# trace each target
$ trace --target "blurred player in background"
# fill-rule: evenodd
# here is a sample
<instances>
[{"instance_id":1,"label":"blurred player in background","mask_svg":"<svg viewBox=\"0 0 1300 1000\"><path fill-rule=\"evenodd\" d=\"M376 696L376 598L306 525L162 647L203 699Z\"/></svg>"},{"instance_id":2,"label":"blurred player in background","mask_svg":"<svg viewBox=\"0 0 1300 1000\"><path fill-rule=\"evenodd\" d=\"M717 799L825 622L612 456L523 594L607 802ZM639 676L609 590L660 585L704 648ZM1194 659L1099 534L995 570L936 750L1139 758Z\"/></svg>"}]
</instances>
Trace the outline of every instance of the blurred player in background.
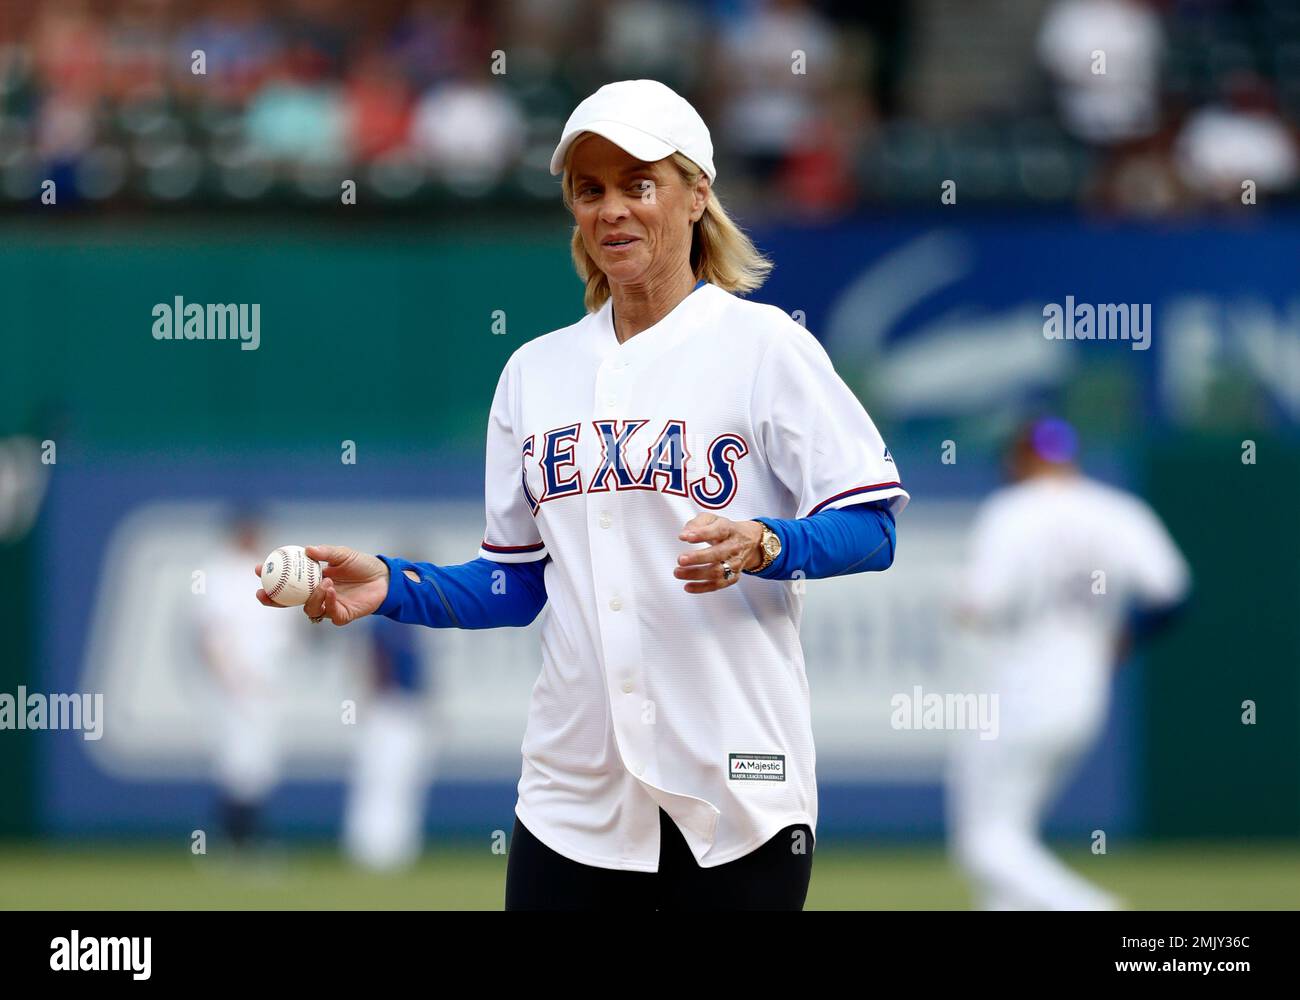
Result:
<instances>
[{"instance_id":1,"label":"blurred player in background","mask_svg":"<svg viewBox=\"0 0 1300 1000\"><path fill-rule=\"evenodd\" d=\"M344 817L344 846L349 857L358 865L378 870L395 870L411 865L420 854L424 798L429 781L430 719L422 694L427 683L416 632L390 619L376 616L369 619L372 657L368 667L373 689L370 697L359 705L359 737Z\"/></svg>"},{"instance_id":2,"label":"blurred player in background","mask_svg":"<svg viewBox=\"0 0 1300 1000\"><path fill-rule=\"evenodd\" d=\"M961 598L961 617L986 640L982 679L998 698L999 730L995 739L955 739L949 768L948 815L951 852L975 889L977 906L984 909L1115 909L1121 902L1087 882L1055 858L1038 837L1042 816L1104 724L1112 674L1126 631L1139 637L1160 628L1186 600L1190 584L1188 565L1156 515L1141 499L1086 477L1076 466L1077 438L1069 423L1047 418L1029 424L1014 440L1008 462L1013 484L991 495L978 512L973 529L972 557Z\"/></svg>"},{"instance_id":3,"label":"blurred player in background","mask_svg":"<svg viewBox=\"0 0 1300 1000\"><path fill-rule=\"evenodd\" d=\"M274 616L249 612L245 582L250 564L265 555L258 520L253 513L242 510L231 519L227 544L216 556L208 574L206 596L199 604L201 648L214 688L209 716L212 724L214 778L219 788L221 821L225 833L237 848L251 847L260 832L259 815L264 802L278 780L280 768L276 710L277 687L287 651L294 642L292 624Z\"/></svg>"}]
</instances>

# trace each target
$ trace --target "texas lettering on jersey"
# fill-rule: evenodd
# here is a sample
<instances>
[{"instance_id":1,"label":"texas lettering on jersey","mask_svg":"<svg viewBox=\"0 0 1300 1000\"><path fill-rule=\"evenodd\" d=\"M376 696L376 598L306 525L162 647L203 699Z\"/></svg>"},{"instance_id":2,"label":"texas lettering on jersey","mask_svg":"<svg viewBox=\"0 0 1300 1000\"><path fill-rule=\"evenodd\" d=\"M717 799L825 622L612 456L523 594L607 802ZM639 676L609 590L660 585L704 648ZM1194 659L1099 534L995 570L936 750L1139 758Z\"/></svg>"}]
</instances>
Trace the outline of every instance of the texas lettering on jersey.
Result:
<instances>
[{"instance_id":1,"label":"texas lettering on jersey","mask_svg":"<svg viewBox=\"0 0 1300 1000\"><path fill-rule=\"evenodd\" d=\"M716 435L697 456L691 452L685 419L667 419L656 434L645 419L596 419L587 424L575 423L555 428L528 437L523 444L523 491L530 510L535 514L541 504L576 495L627 490L654 490L691 499L708 510L726 507L737 495L740 479L737 463L751 452L742 434L729 432ZM601 450L596 470L585 480L574 454L584 432L595 436ZM537 496L529 484L530 463L538 472L542 490ZM695 478L691 477L693 458L696 468L704 470ZM632 463L629 458L643 450L644 458Z\"/></svg>"}]
</instances>

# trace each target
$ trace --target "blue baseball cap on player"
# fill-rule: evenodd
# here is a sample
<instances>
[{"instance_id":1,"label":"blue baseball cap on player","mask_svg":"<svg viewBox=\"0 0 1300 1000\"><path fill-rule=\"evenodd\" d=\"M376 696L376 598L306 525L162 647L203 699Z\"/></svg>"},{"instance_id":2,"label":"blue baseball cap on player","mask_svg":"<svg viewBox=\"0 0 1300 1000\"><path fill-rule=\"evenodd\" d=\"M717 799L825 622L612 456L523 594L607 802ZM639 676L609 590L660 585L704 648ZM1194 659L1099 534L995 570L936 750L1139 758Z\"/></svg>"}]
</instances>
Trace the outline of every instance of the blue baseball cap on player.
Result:
<instances>
[{"instance_id":1,"label":"blue baseball cap on player","mask_svg":"<svg viewBox=\"0 0 1300 1000\"><path fill-rule=\"evenodd\" d=\"M1029 442L1035 453L1045 461L1056 463L1066 463L1074 461L1078 448L1077 434L1072 426L1064 419L1053 417L1038 419L1032 426L1030 431Z\"/></svg>"},{"instance_id":2,"label":"blue baseball cap on player","mask_svg":"<svg viewBox=\"0 0 1300 1000\"><path fill-rule=\"evenodd\" d=\"M652 163L679 151L702 169L712 183L716 178L711 137L707 126L692 105L670 88L656 80L640 79L607 84L581 102L568 119L550 162L550 174L555 175L562 173L566 155L575 140L585 131L601 135L639 160Z\"/></svg>"}]
</instances>

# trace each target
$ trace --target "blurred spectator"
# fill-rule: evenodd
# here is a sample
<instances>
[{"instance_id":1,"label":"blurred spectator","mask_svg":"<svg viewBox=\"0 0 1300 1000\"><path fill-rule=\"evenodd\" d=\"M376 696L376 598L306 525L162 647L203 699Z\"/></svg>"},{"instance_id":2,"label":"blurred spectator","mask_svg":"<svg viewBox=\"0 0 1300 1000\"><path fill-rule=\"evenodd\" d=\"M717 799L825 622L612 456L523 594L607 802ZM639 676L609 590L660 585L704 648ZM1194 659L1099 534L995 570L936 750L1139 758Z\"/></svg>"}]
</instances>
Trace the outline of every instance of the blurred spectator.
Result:
<instances>
[{"instance_id":1,"label":"blurred spectator","mask_svg":"<svg viewBox=\"0 0 1300 1000\"><path fill-rule=\"evenodd\" d=\"M577 84L572 89L584 96L605 80L583 79L599 73L599 62L594 58L596 37L599 23L596 6L588 0L514 0L497 8L491 50L500 50L508 55L507 72L515 78L540 84L555 84L566 79ZM622 72L615 71L615 78L626 78Z\"/></svg>"},{"instance_id":2,"label":"blurred spectator","mask_svg":"<svg viewBox=\"0 0 1300 1000\"><path fill-rule=\"evenodd\" d=\"M263 5L253 0L231 0L227 3L212 4L211 13L183 28L177 41L174 64L181 89L214 101L243 103L263 84L280 54L282 41L275 26L264 14ZM203 53L204 74L193 73L195 51Z\"/></svg>"},{"instance_id":3,"label":"blurred spectator","mask_svg":"<svg viewBox=\"0 0 1300 1000\"><path fill-rule=\"evenodd\" d=\"M113 99L124 103L144 99L157 100L165 96L172 67L170 56L171 39L168 20L169 0L133 0L124 4L118 17L109 22L105 49L107 92Z\"/></svg>"},{"instance_id":4,"label":"blurred spectator","mask_svg":"<svg viewBox=\"0 0 1300 1000\"><path fill-rule=\"evenodd\" d=\"M610 79L629 78L653 78L683 92L694 88L704 73L703 44L709 24L700 14L699 8L681 0L614 0L604 6L604 19L600 45L600 54Z\"/></svg>"},{"instance_id":5,"label":"blurred spectator","mask_svg":"<svg viewBox=\"0 0 1300 1000\"><path fill-rule=\"evenodd\" d=\"M463 75L471 65L486 60L489 49L486 26L474 19L473 5L463 0L447 1L417 0L402 17L392 33L389 52L394 68L406 78L414 90L422 92L434 84Z\"/></svg>"},{"instance_id":6,"label":"blurred spectator","mask_svg":"<svg viewBox=\"0 0 1300 1000\"><path fill-rule=\"evenodd\" d=\"M907 0L913 23L906 55L904 109L923 121L934 123L956 123L993 115L1019 114L1032 109L1036 103L1034 41L1040 22L1043 0Z\"/></svg>"},{"instance_id":7,"label":"blurred spectator","mask_svg":"<svg viewBox=\"0 0 1300 1000\"><path fill-rule=\"evenodd\" d=\"M525 121L512 96L504 88L491 84L490 77L480 82L467 81L440 85L425 95L416 108L412 132L414 145L448 185L466 193L475 193L490 187L511 167L522 150L525 137Z\"/></svg>"},{"instance_id":8,"label":"blurred spectator","mask_svg":"<svg viewBox=\"0 0 1300 1000\"><path fill-rule=\"evenodd\" d=\"M95 136L96 125L93 105L70 92L49 94L43 103L36 134L36 149L44 161L58 164L69 162L92 146Z\"/></svg>"},{"instance_id":9,"label":"blurred spectator","mask_svg":"<svg viewBox=\"0 0 1300 1000\"><path fill-rule=\"evenodd\" d=\"M288 0L289 12L279 20L281 38L291 60L299 69L301 75L316 79L337 79L341 73L348 36L348 24L340 0Z\"/></svg>"},{"instance_id":10,"label":"blurred spectator","mask_svg":"<svg viewBox=\"0 0 1300 1000\"><path fill-rule=\"evenodd\" d=\"M860 146L854 139L867 133L869 112L865 96L837 95L838 99L801 128L794 148L788 156L779 178L780 197L776 200L791 216L807 221L827 218L849 210L855 202L857 194L854 165Z\"/></svg>"},{"instance_id":11,"label":"blurred spectator","mask_svg":"<svg viewBox=\"0 0 1300 1000\"><path fill-rule=\"evenodd\" d=\"M35 143L38 154L44 161L57 165L68 163L93 144L96 129L95 112L99 94L104 85L104 34L102 24L92 17L88 5L80 0L59 0L42 8L33 30L33 56L36 70L43 83L44 94L36 124Z\"/></svg>"},{"instance_id":12,"label":"blurred spectator","mask_svg":"<svg viewBox=\"0 0 1300 1000\"><path fill-rule=\"evenodd\" d=\"M80 101L89 101L97 97L103 86L104 25L91 14L90 6L83 0L54 0L42 5L32 31L32 47L36 69L47 90Z\"/></svg>"},{"instance_id":13,"label":"blurred spectator","mask_svg":"<svg viewBox=\"0 0 1300 1000\"><path fill-rule=\"evenodd\" d=\"M797 148L802 129L817 116L818 103L829 90L837 67L836 39L831 26L803 0L752 0L721 23L713 84L723 102L720 120L715 126L715 145L720 144L729 156L740 158L746 170L764 181L774 175L790 151Z\"/></svg>"},{"instance_id":14,"label":"blurred spectator","mask_svg":"<svg viewBox=\"0 0 1300 1000\"><path fill-rule=\"evenodd\" d=\"M1038 41L1038 53L1042 66L1054 81L1062 119L1068 131L1087 142L1105 145L1146 137L1156 130L1160 121L1159 76L1165 36L1159 19L1151 9L1137 0L1059 0L1044 19Z\"/></svg>"},{"instance_id":15,"label":"blurred spectator","mask_svg":"<svg viewBox=\"0 0 1300 1000\"><path fill-rule=\"evenodd\" d=\"M1272 93L1262 79L1250 74L1233 76L1227 81L1225 101L1195 111L1188 118L1177 140L1176 157L1178 173L1189 189L1203 200L1241 203L1244 181L1253 181L1260 193L1272 193L1295 185L1300 169L1295 134L1278 115Z\"/></svg>"},{"instance_id":16,"label":"blurred spectator","mask_svg":"<svg viewBox=\"0 0 1300 1000\"><path fill-rule=\"evenodd\" d=\"M412 95L398 67L386 58L378 45L366 48L357 59L346 84L345 101L348 138L348 145L353 154L363 160L370 160L404 146L410 130L412 114Z\"/></svg>"},{"instance_id":17,"label":"blurred spectator","mask_svg":"<svg viewBox=\"0 0 1300 1000\"><path fill-rule=\"evenodd\" d=\"M288 78L268 85L258 93L249 107L246 120L247 139L255 155L269 159L320 161L332 162L341 159L345 132L343 108L337 92L305 86Z\"/></svg>"}]
</instances>

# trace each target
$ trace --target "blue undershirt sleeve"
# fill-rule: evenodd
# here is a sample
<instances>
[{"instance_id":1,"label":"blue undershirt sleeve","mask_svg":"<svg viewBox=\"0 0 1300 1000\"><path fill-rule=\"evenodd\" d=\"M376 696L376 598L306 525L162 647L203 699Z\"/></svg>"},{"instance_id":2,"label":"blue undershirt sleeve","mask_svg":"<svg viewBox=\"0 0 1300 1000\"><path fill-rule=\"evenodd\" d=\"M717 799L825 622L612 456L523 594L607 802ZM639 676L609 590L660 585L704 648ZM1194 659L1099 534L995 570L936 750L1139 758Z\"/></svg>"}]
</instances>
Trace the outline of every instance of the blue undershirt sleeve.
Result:
<instances>
[{"instance_id":1,"label":"blue undershirt sleeve","mask_svg":"<svg viewBox=\"0 0 1300 1000\"><path fill-rule=\"evenodd\" d=\"M389 568L389 589L386 599L375 614L408 624L420 624L436 628L482 629L507 626L522 627L534 621L547 602L543 568L549 558L519 563L498 562L480 557L468 563L444 566L379 555ZM413 581L404 574L408 568L417 574L419 582Z\"/></svg>"},{"instance_id":2,"label":"blue undershirt sleeve","mask_svg":"<svg viewBox=\"0 0 1300 1000\"><path fill-rule=\"evenodd\" d=\"M440 628L476 629L525 626L534 621L547 602L544 580L545 559L522 563L502 563L480 557L465 564L442 566L379 555L389 568L389 592L376 614L404 623ZM798 519L756 518L777 533L782 542L782 554L764 572L752 574L767 579L792 579L801 571L803 578L814 579L887 569L892 563L896 544L895 521L886 500L821 511L810 517ZM404 575L408 568L418 575L419 583Z\"/></svg>"},{"instance_id":3,"label":"blue undershirt sleeve","mask_svg":"<svg viewBox=\"0 0 1300 1000\"><path fill-rule=\"evenodd\" d=\"M895 519L887 500L853 505L845 508L827 509L808 517L796 519L754 518L770 527L782 540L781 554L766 570L752 575L767 579L793 579L798 573L802 578L815 579L887 569L892 564L896 543Z\"/></svg>"}]
</instances>

